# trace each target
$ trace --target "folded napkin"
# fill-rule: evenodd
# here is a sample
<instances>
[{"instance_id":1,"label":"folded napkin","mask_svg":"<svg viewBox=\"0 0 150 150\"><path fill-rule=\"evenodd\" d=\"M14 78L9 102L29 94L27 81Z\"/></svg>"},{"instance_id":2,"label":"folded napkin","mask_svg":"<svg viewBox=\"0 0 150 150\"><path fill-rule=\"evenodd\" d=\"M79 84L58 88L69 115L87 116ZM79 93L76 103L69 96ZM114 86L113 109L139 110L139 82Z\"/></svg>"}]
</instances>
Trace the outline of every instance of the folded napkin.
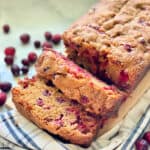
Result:
<instances>
[{"instance_id":1,"label":"folded napkin","mask_svg":"<svg viewBox=\"0 0 150 150\"><path fill-rule=\"evenodd\" d=\"M0 114L0 149L8 149L19 150L23 149L44 150L82 150L86 148L84 148L71 144L60 141L57 137L53 136L46 132L40 129L35 125L31 122L26 119L20 114L15 110L11 110ZM121 122L117 125L113 129L102 136L96 139L89 148L85 150L114 150L112 149L130 150L134 149L134 143L137 138L141 137L146 130L150 130L150 90L148 90L141 99L136 105L128 114L122 122Z\"/></svg>"}]
</instances>

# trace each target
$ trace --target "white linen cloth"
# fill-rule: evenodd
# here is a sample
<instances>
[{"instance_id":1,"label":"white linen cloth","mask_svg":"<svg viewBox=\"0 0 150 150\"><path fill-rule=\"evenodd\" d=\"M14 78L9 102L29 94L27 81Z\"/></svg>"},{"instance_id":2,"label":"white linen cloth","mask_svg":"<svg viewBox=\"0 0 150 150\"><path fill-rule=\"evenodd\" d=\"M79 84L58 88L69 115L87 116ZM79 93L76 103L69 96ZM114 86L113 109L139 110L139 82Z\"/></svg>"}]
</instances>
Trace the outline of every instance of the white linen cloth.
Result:
<instances>
[{"instance_id":1,"label":"white linen cloth","mask_svg":"<svg viewBox=\"0 0 150 150\"><path fill-rule=\"evenodd\" d=\"M42 150L84 150L85 148L78 146L72 144L64 143L57 138L40 129L35 125L31 122L26 119L15 110L11 110L4 113L0 113L0 149L5 149L20 150L24 149L29 150L27 149ZM141 137L146 130L150 130L150 90L148 90L136 105L128 114L122 122L121 122L113 128L113 129L102 136L98 138L97 138L95 142L94 140L90 147L85 149L88 150L114 150L112 149L130 150L134 149L134 143L137 138Z\"/></svg>"}]
</instances>

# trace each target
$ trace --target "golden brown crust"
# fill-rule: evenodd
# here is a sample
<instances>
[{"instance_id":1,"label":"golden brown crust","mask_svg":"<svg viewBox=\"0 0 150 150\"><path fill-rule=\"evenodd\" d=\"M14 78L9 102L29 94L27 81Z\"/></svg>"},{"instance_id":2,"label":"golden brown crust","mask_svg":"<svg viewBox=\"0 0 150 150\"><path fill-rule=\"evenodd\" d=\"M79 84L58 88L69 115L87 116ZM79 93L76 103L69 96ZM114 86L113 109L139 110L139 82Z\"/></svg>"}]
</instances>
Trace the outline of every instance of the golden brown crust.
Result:
<instances>
[{"instance_id":1,"label":"golden brown crust","mask_svg":"<svg viewBox=\"0 0 150 150\"><path fill-rule=\"evenodd\" d=\"M97 129L99 125L100 121L98 118L96 118L84 111L80 105L67 100L66 99L55 87L53 87L45 85L45 81L46 80L35 77L34 79L26 79L20 82L21 87L19 87L13 88L12 92L13 96L13 102L15 103L16 107L20 113L21 113L27 118L33 122L41 128L44 129L53 134L59 135L59 136L72 143L87 146L91 143L96 134ZM46 92L42 93L44 92L42 91L48 91ZM62 98L60 99L58 101L58 98ZM36 101L40 99L40 101Z\"/></svg>"}]
</instances>

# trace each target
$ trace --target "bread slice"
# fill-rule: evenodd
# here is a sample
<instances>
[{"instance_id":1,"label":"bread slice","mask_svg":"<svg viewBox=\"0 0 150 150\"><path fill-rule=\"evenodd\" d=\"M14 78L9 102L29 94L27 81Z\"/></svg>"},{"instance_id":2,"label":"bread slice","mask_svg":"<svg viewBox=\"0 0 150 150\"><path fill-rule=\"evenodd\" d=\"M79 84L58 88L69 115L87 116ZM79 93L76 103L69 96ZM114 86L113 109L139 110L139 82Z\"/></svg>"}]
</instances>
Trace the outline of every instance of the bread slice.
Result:
<instances>
[{"instance_id":1,"label":"bread slice","mask_svg":"<svg viewBox=\"0 0 150 150\"><path fill-rule=\"evenodd\" d=\"M72 143L81 145L86 146L90 145L96 134L101 121L101 120L93 115L88 113L83 110L82 106L75 101L73 100L69 100L57 89L51 85L50 81L45 80L37 77L35 77L31 79L27 79L20 81L20 86L12 89L13 101L18 111L28 119L32 121L41 128L51 133L59 136L66 140L70 141Z\"/></svg>"},{"instance_id":2,"label":"bread slice","mask_svg":"<svg viewBox=\"0 0 150 150\"><path fill-rule=\"evenodd\" d=\"M126 98L125 93L118 90L115 86L111 86L107 84L102 81L97 79L85 70L80 67L65 57L61 54L55 51L47 48L39 58L36 65L37 74L46 79L52 80L53 84L65 94L68 98L73 99L74 99L84 106L85 110L95 114L106 118L112 116L117 113L118 109L125 99Z\"/></svg>"}]
</instances>

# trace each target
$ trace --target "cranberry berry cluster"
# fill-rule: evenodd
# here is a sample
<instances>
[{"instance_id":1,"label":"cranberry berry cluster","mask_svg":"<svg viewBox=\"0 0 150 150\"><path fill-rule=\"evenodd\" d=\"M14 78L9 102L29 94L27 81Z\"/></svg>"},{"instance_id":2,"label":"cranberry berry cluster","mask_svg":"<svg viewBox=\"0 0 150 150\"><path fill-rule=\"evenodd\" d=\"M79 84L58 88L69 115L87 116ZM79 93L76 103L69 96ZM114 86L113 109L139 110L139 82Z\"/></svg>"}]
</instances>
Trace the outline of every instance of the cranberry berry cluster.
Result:
<instances>
[{"instance_id":1,"label":"cranberry berry cluster","mask_svg":"<svg viewBox=\"0 0 150 150\"><path fill-rule=\"evenodd\" d=\"M147 131L143 136L142 138L137 140L135 143L136 150L148 150L148 148L150 145L150 131Z\"/></svg>"},{"instance_id":2,"label":"cranberry berry cluster","mask_svg":"<svg viewBox=\"0 0 150 150\"><path fill-rule=\"evenodd\" d=\"M4 61L7 66L10 66L11 71L13 75L14 76L16 77L22 74L24 75L28 73L29 69L30 66L36 62L37 58L37 54L33 51L30 52L27 56L27 57L22 59L21 61L22 67L20 67L16 64L14 63L16 54L16 48L12 46L11 46L4 48L4 52L5 58L4 56ZM49 33L48 31L44 33L45 40L46 40L45 42L41 44L42 43L38 40L35 40L34 43L33 42L35 48L38 49L42 47L43 48L52 48L54 43L54 45L55 45L60 43L61 39L61 35L59 34L57 34L53 35L50 31ZM0 82L0 106L4 104L7 98L7 94L6 93L10 91L12 86L13 85L9 82ZM20 43L21 41L22 45L25 45L29 43L31 38L29 34L27 33L23 33L25 34L21 34L19 38L20 38ZM8 24L4 24L2 28L4 33L6 34L10 33L10 27Z\"/></svg>"}]
</instances>

